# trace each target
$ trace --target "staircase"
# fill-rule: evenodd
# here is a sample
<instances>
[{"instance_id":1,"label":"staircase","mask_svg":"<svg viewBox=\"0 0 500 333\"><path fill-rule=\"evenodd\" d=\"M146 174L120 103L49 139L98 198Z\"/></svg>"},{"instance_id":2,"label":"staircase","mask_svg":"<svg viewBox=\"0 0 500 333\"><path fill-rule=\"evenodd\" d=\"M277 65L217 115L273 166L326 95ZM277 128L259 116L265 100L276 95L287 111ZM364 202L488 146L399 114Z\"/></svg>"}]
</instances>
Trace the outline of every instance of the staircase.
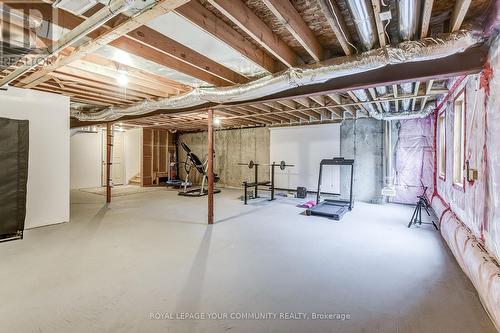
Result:
<instances>
[{"instance_id":1,"label":"staircase","mask_svg":"<svg viewBox=\"0 0 500 333\"><path fill-rule=\"evenodd\" d=\"M138 174L136 175L130 179L129 180L129 184L132 185L136 185L140 186L141 184L141 179L140 174Z\"/></svg>"}]
</instances>

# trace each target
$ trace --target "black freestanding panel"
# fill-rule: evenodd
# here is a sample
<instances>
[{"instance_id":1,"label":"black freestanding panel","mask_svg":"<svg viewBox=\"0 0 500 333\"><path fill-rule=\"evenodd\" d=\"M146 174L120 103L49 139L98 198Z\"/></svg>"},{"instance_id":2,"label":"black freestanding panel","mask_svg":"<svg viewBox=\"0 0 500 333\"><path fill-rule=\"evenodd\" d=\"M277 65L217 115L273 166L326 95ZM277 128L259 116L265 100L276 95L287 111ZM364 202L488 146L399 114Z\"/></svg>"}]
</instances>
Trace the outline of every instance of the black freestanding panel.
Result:
<instances>
[{"instance_id":1,"label":"black freestanding panel","mask_svg":"<svg viewBox=\"0 0 500 333\"><path fill-rule=\"evenodd\" d=\"M4 118L0 118L0 241L22 238L23 234L26 212L26 202L28 170L29 132L29 122L26 120L16 120Z\"/></svg>"}]
</instances>

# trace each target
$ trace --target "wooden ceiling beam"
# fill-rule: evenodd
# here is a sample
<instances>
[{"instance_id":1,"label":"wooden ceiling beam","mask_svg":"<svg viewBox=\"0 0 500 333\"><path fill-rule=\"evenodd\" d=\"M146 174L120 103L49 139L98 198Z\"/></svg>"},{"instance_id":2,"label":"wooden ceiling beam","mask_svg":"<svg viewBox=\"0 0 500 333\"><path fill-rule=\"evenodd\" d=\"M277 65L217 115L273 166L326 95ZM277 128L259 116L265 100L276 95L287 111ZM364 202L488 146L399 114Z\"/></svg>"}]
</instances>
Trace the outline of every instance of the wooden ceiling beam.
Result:
<instances>
[{"instance_id":1,"label":"wooden ceiling beam","mask_svg":"<svg viewBox=\"0 0 500 333\"><path fill-rule=\"evenodd\" d=\"M126 71L128 75L152 82L152 83L159 84L164 89L171 89L179 93L188 92L192 90L192 88L186 85L157 74L140 69L112 60L93 54L91 54L82 59L111 69L123 68Z\"/></svg>"},{"instance_id":2,"label":"wooden ceiling beam","mask_svg":"<svg viewBox=\"0 0 500 333\"><path fill-rule=\"evenodd\" d=\"M57 71L65 74L69 74L77 77L81 77L89 80L93 80L109 84L109 82L115 80L111 76L89 70L89 68L82 68L71 65L57 69ZM140 85L133 82L129 82L126 87L122 88L121 89L147 93L150 95L162 97L167 97L170 96L161 90L145 88L145 87Z\"/></svg>"},{"instance_id":3,"label":"wooden ceiling beam","mask_svg":"<svg viewBox=\"0 0 500 333\"><path fill-rule=\"evenodd\" d=\"M470 6L472 0L457 0L453 11L450 23L450 32L455 32L459 30L465 18L467 12Z\"/></svg>"},{"instance_id":4,"label":"wooden ceiling beam","mask_svg":"<svg viewBox=\"0 0 500 333\"><path fill-rule=\"evenodd\" d=\"M186 63L202 71L204 71L227 82L225 85L240 84L249 82L249 79L233 70L226 67L201 54L166 36L146 26L142 26L128 33L126 37L127 37L147 46L160 51L178 60Z\"/></svg>"},{"instance_id":5,"label":"wooden ceiling beam","mask_svg":"<svg viewBox=\"0 0 500 333\"><path fill-rule=\"evenodd\" d=\"M320 4L321 8L327 19L327 21L334 33L345 54L347 55L351 55L356 53L353 40L348 31L349 31L345 22L343 18L342 14L337 6L335 1L325 0L318 0Z\"/></svg>"},{"instance_id":6,"label":"wooden ceiling beam","mask_svg":"<svg viewBox=\"0 0 500 333\"><path fill-rule=\"evenodd\" d=\"M430 21L432 14L432 9L434 0L424 0L421 23L420 38L424 38L427 37L429 29Z\"/></svg>"},{"instance_id":7,"label":"wooden ceiling beam","mask_svg":"<svg viewBox=\"0 0 500 333\"><path fill-rule=\"evenodd\" d=\"M304 63L287 44L277 36L274 33L257 15L240 0L207 0L211 4L225 16L246 33L252 37L255 41L285 65L288 67L293 67Z\"/></svg>"},{"instance_id":8,"label":"wooden ceiling beam","mask_svg":"<svg viewBox=\"0 0 500 333\"><path fill-rule=\"evenodd\" d=\"M109 85L109 79L107 80L108 82L99 81L94 79L88 79L89 76L83 77L78 73L70 68L66 67L61 70L65 71L64 73L59 70L55 72L50 74L53 77L57 77L58 79L76 83L83 89L90 89L92 88L112 92L120 96L130 96L134 98L139 98L143 99L148 98L155 98L159 96L141 93L131 89L121 88L117 86L113 85Z\"/></svg>"},{"instance_id":9,"label":"wooden ceiling beam","mask_svg":"<svg viewBox=\"0 0 500 333\"><path fill-rule=\"evenodd\" d=\"M157 32L146 27L141 27L141 30L135 31L133 38L126 35L116 39L108 44L109 45L164 66L180 72L213 85L220 86L232 85L231 77L234 78L240 74L230 70L206 57L199 54L194 58L201 58L204 62L211 65L203 69L198 68L199 64L194 65L185 61L184 57L192 60L194 56L188 56L191 50L176 42L164 35L159 36ZM86 19L84 17L80 17L59 9L55 9L45 4L18 4L13 7L20 9L35 9L40 11L44 17L52 17L52 10L57 17L57 25L66 29L73 29ZM148 33L154 31L155 37L161 37L155 42L163 48L161 51L144 43L146 39L150 41ZM108 26L103 26L89 34L88 37L95 39L102 35L107 33L111 28ZM120 15L106 24L116 25L124 20L123 15ZM84 14L90 15L99 8L102 8L102 4L97 4L94 9ZM210 70L217 70L217 75L211 74ZM137 42L137 39L142 38L141 34L145 34L143 40ZM217 76L224 76L227 74L228 78L227 80ZM172 45L177 47L171 50Z\"/></svg>"},{"instance_id":10,"label":"wooden ceiling beam","mask_svg":"<svg viewBox=\"0 0 500 333\"><path fill-rule=\"evenodd\" d=\"M86 80L78 79L54 72L50 74L53 80L57 82L62 88L67 87L75 87L81 90L105 94L105 95L120 99L139 101L145 99L152 99L156 96L140 94L139 95L125 89L118 91L109 87L104 84L94 83L96 82L90 82ZM51 82L50 80L43 83L42 84Z\"/></svg>"},{"instance_id":11,"label":"wooden ceiling beam","mask_svg":"<svg viewBox=\"0 0 500 333\"><path fill-rule=\"evenodd\" d=\"M379 43L380 47L385 47L386 45L386 40L385 31L383 23L380 18L381 9L380 4L380 0L371 0L376 26Z\"/></svg>"},{"instance_id":12,"label":"wooden ceiling beam","mask_svg":"<svg viewBox=\"0 0 500 333\"><path fill-rule=\"evenodd\" d=\"M100 35L94 40L83 43L67 56L58 55L49 65L42 67L33 73L23 78L20 82L26 89L34 86L48 74L85 56L86 55L95 51L104 45L108 44L149 21L170 11L187 2L189 0L159 0L150 9L132 17L121 23L117 26Z\"/></svg>"},{"instance_id":13,"label":"wooden ceiling beam","mask_svg":"<svg viewBox=\"0 0 500 333\"><path fill-rule=\"evenodd\" d=\"M312 31L302 18L301 16L294 7L289 0L262 0L267 7L281 23L299 43L309 54L316 62L323 60L324 56L324 52L323 48Z\"/></svg>"},{"instance_id":14,"label":"wooden ceiling beam","mask_svg":"<svg viewBox=\"0 0 500 333\"><path fill-rule=\"evenodd\" d=\"M193 0L188 3L177 8L175 12L199 27L203 30L227 45L252 62L271 73L273 73L279 70L275 60L261 49L257 47L249 41L237 31L223 21L197 1Z\"/></svg>"},{"instance_id":15,"label":"wooden ceiling beam","mask_svg":"<svg viewBox=\"0 0 500 333\"><path fill-rule=\"evenodd\" d=\"M161 84L133 76L134 75L126 75L129 81L126 87L135 88L135 87L139 90L146 91L154 95L165 97L177 94L177 91L172 89L169 87L162 86ZM80 60L74 62L68 67L76 68L91 73L99 74L102 78L104 76L108 78L108 81L115 82L117 78L120 74L116 68L112 69L91 62Z\"/></svg>"},{"instance_id":16,"label":"wooden ceiling beam","mask_svg":"<svg viewBox=\"0 0 500 333\"><path fill-rule=\"evenodd\" d=\"M51 81L47 81L39 85L40 87L44 87L52 90L57 93L61 93L65 94L65 93L94 98L98 100L104 101L114 105L121 104L130 104L135 102L139 100L126 99L110 96L106 94L91 91L87 90L78 89L78 87L65 86L61 87L55 87L49 82Z\"/></svg>"},{"instance_id":17,"label":"wooden ceiling beam","mask_svg":"<svg viewBox=\"0 0 500 333\"><path fill-rule=\"evenodd\" d=\"M36 90L39 90L47 92L59 94L63 94L67 96L74 97L78 98L80 100L84 100L85 102L92 103L92 102L97 103L101 103L98 105L109 106L114 105L114 103L109 101L109 100L85 94L79 93L73 93L68 91L60 90L62 89L54 90L53 88L47 87L45 82L44 84L42 84L38 87L36 87ZM122 102L124 103L116 103L116 105L126 105L127 103Z\"/></svg>"},{"instance_id":18,"label":"wooden ceiling beam","mask_svg":"<svg viewBox=\"0 0 500 333\"><path fill-rule=\"evenodd\" d=\"M118 48L122 50L151 61L163 66L170 68L200 80L216 86L225 86L229 85L229 82L217 76L215 76L207 72L201 70L185 62L179 60L161 51L149 47L143 44L134 41L128 38L120 38L110 43L111 46Z\"/></svg>"}]
</instances>

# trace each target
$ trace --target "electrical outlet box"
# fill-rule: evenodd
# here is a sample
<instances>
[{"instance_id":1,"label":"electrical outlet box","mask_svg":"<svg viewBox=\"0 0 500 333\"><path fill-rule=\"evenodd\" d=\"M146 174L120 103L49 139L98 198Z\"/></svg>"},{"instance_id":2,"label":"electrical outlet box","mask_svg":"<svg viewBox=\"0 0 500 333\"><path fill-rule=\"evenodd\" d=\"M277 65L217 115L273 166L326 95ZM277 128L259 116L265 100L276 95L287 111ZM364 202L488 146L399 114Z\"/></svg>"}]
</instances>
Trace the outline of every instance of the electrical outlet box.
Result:
<instances>
[{"instance_id":1,"label":"electrical outlet box","mask_svg":"<svg viewBox=\"0 0 500 333\"><path fill-rule=\"evenodd\" d=\"M478 179L478 171L474 169L470 169L466 172L468 172L467 177L468 181L474 181Z\"/></svg>"},{"instance_id":2,"label":"electrical outlet box","mask_svg":"<svg viewBox=\"0 0 500 333\"><path fill-rule=\"evenodd\" d=\"M384 11L386 12L381 12L379 15L381 21L385 21L393 19L392 18L391 11Z\"/></svg>"}]
</instances>

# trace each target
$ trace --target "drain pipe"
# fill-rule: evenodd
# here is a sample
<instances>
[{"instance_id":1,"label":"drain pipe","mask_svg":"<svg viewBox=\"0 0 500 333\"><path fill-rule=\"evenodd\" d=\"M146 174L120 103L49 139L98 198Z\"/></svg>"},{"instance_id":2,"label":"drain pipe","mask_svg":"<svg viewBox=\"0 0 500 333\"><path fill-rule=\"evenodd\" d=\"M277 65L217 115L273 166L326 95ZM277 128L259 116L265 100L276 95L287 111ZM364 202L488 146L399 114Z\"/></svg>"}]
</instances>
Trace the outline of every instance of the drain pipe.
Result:
<instances>
[{"instance_id":1,"label":"drain pipe","mask_svg":"<svg viewBox=\"0 0 500 333\"><path fill-rule=\"evenodd\" d=\"M384 178L384 185L382 189L382 194L387 200L388 198L396 195L394 184L393 154L392 139L392 124L391 120L383 121L383 156Z\"/></svg>"},{"instance_id":2,"label":"drain pipe","mask_svg":"<svg viewBox=\"0 0 500 333\"><path fill-rule=\"evenodd\" d=\"M78 41L90 33L94 31L119 14L129 9L132 5L134 1L132 0L111 0L108 5L103 8L62 37L48 49L46 53L37 58L36 63L28 62L16 69L0 81L0 87L6 86L31 70L37 67L39 63L44 62L51 57L55 55L62 50Z\"/></svg>"}]
</instances>

